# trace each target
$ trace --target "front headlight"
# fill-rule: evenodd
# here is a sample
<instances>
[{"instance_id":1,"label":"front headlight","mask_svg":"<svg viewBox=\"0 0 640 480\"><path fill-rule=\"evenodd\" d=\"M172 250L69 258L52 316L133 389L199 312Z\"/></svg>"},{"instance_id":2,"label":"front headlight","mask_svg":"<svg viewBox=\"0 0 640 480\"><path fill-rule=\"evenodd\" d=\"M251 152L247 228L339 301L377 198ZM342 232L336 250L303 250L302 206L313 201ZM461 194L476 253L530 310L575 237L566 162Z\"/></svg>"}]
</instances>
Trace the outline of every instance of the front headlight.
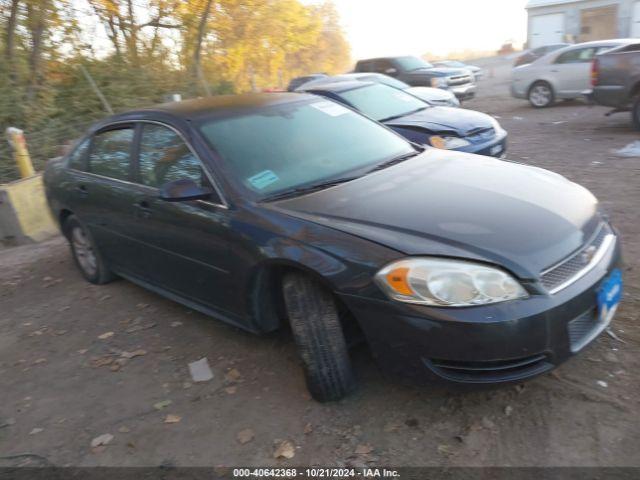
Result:
<instances>
[{"instance_id":1,"label":"front headlight","mask_svg":"<svg viewBox=\"0 0 640 480\"><path fill-rule=\"evenodd\" d=\"M431 86L435 88L446 88L448 85L447 79L443 77L436 77L431 79Z\"/></svg>"},{"instance_id":2,"label":"front headlight","mask_svg":"<svg viewBox=\"0 0 640 480\"><path fill-rule=\"evenodd\" d=\"M452 149L462 148L470 145L470 142L462 138L449 136L440 136L436 135L429 137L429 144L436 148L443 149L454 150Z\"/></svg>"},{"instance_id":3,"label":"front headlight","mask_svg":"<svg viewBox=\"0 0 640 480\"><path fill-rule=\"evenodd\" d=\"M515 299L528 297L528 293L511 275L499 269L468 261L433 258L412 258L395 262L385 267L376 274L375 281L391 299L407 303L449 307L461 307L490 304Z\"/></svg>"}]
</instances>

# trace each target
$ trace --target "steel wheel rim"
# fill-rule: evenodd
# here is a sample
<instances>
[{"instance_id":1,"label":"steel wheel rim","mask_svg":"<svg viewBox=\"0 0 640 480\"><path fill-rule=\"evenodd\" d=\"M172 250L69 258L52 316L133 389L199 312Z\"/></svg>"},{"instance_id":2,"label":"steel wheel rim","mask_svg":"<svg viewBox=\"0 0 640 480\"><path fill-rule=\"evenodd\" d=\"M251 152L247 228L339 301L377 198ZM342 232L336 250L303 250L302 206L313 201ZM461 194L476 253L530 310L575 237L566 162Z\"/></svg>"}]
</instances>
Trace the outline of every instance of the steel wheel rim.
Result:
<instances>
[{"instance_id":1,"label":"steel wheel rim","mask_svg":"<svg viewBox=\"0 0 640 480\"><path fill-rule=\"evenodd\" d=\"M551 99L551 90L547 87L542 85L538 85L533 88L530 94L530 100L534 105L539 107L544 106L549 104Z\"/></svg>"},{"instance_id":2,"label":"steel wheel rim","mask_svg":"<svg viewBox=\"0 0 640 480\"><path fill-rule=\"evenodd\" d=\"M97 270L97 259L94 250L88 237L83 229L79 227L75 227L72 232L72 242L76 259L77 259L78 263L82 269L87 275L92 276L96 274Z\"/></svg>"}]
</instances>

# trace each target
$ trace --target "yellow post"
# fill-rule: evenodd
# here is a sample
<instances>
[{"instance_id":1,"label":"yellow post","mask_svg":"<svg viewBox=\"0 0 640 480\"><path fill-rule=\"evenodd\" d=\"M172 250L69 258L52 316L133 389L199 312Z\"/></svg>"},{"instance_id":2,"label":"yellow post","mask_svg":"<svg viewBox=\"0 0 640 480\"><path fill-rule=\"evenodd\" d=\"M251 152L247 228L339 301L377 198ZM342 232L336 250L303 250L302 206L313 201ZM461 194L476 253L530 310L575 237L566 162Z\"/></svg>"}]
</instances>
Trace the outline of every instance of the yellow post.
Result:
<instances>
[{"instance_id":1,"label":"yellow post","mask_svg":"<svg viewBox=\"0 0 640 480\"><path fill-rule=\"evenodd\" d=\"M6 131L8 141L14 152L14 158L18 167L21 177L25 178L33 176L35 173L27 147L23 131L17 128L9 127Z\"/></svg>"}]
</instances>

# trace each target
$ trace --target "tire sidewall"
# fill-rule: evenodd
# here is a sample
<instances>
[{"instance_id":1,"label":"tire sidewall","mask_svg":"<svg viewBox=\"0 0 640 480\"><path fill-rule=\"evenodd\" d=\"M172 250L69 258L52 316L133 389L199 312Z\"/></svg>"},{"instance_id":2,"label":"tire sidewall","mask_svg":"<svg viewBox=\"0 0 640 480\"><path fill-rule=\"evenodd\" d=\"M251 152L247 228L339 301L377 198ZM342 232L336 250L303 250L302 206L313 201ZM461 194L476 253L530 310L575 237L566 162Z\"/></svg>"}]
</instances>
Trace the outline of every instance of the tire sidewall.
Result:
<instances>
[{"instance_id":1,"label":"tire sidewall","mask_svg":"<svg viewBox=\"0 0 640 480\"><path fill-rule=\"evenodd\" d=\"M82 275L88 282L96 284L105 283L108 273L105 263L90 232L78 219L74 214L66 219L63 225L63 231L67 240L68 240L74 262ZM96 258L96 270L94 274L87 273L80 263L77 256L74 244L72 240L72 233L75 228L81 228L90 243Z\"/></svg>"},{"instance_id":2,"label":"tire sidewall","mask_svg":"<svg viewBox=\"0 0 640 480\"><path fill-rule=\"evenodd\" d=\"M554 104L555 100L555 93L553 87L548 82L544 81L536 81L530 88L528 94L528 99L531 106L538 109L546 108ZM532 102L531 98L531 94L536 87L543 86L548 88L550 92L550 97L548 102L544 105L536 105Z\"/></svg>"},{"instance_id":3,"label":"tire sidewall","mask_svg":"<svg viewBox=\"0 0 640 480\"><path fill-rule=\"evenodd\" d=\"M633 125L635 129L640 131L640 95L635 97L633 103L631 112Z\"/></svg>"}]
</instances>

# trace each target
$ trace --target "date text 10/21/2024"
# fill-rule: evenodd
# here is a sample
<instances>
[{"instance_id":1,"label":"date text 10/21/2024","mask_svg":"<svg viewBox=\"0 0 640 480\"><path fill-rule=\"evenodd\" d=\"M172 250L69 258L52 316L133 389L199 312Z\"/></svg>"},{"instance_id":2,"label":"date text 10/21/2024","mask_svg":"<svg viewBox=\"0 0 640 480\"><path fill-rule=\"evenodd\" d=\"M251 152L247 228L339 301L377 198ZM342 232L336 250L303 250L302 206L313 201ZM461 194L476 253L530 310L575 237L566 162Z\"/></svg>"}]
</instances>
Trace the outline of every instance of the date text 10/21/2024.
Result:
<instances>
[{"instance_id":1,"label":"date text 10/21/2024","mask_svg":"<svg viewBox=\"0 0 640 480\"><path fill-rule=\"evenodd\" d=\"M233 470L233 479L246 478L310 478L324 478L331 479L354 478L392 478L399 479L400 475L397 470L382 468L362 468L360 469L352 468L255 468L237 468Z\"/></svg>"}]
</instances>

